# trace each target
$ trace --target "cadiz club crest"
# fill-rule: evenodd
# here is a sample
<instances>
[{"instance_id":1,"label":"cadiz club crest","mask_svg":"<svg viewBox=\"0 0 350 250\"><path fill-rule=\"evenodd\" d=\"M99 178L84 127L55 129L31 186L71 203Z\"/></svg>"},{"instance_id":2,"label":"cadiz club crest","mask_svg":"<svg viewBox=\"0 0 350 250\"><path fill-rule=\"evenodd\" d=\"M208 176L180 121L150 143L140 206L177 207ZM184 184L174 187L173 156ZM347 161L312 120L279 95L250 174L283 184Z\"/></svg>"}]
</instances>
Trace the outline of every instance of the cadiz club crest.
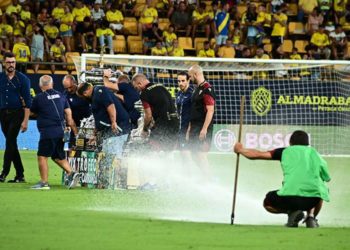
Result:
<instances>
[{"instance_id":1,"label":"cadiz club crest","mask_svg":"<svg viewBox=\"0 0 350 250\"><path fill-rule=\"evenodd\" d=\"M251 105L253 110L257 115L262 116L266 115L269 110L271 109L272 101L272 95L271 91L270 91L264 87L259 87L259 88L253 91L251 95Z\"/></svg>"}]
</instances>

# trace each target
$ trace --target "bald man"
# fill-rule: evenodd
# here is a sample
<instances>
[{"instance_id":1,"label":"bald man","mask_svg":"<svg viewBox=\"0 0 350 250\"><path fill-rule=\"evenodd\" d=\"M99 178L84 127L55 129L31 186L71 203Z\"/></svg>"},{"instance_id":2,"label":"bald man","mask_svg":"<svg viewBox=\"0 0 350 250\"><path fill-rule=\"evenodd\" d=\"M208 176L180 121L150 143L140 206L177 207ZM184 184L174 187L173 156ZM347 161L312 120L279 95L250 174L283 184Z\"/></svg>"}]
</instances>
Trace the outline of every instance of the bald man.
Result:
<instances>
[{"instance_id":1,"label":"bald man","mask_svg":"<svg viewBox=\"0 0 350 250\"><path fill-rule=\"evenodd\" d=\"M67 74L69 75L65 75L62 81L63 86L65 90L63 94L66 98L68 102L72 112L72 117L77 127L80 127L81 120L82 120L91 116L91 106L89 102L85 99L78 97L76 93L77 89L77 83L75 78L73 75ZM69 148L71 148L74 144L75 146L75 140L74 135L75 134L71 133L69 144Z\"/></svg>"},{"instance_id":2,"label":"bald man","mask_svg":"<svg viewBox=\"0 0 350 250\"><path fill-rule=\"evenodd\" d=\"M188 69L188 74L190 79L197 87L194 92L192 96L192 103L191 108L190 123L188 131L189 143L189 147L194 153L193 155L196 159L197 163L205 172L209 171L209 163L207 157L207 151L209 151L212 136L213 126L213 121L215 106L215 97L212 86L206 81L203 72L202 68L198 65L194 65Z\"/></svg>"},{"instance_id":3,"label":"bald man","mask_svg":"<svg viewBox=\"0 0 350 250\"><path fill-rule=\"evenodd\" d=\"M135 89L141 92L140 98L144 108L144 119L143 136L147 136L149 132L149 129L153 129L150 135L150 143L155 146L157 150L173 150L176 144L179 126L179 120L176 111L175 105L170 94L163 84L155 84L150 82L144 74L137 74L133 76L132 81L131 81ZM152 126L152 121L154 121L154 126Z\"/></svg>"},{"instance_id":4,"label":"bald man","mask_svg":"<svg viewBox=\"0 0 350 250\"><path fill-rule=\"evenodd\" d=\"M63 139L65 128L65 119L67 125L71 127L75 135L77 134L77 129L73 120L70 107L65 97L59 92L53 89L53 81L51 76L47 75L43 75L39 81L39 85L42 91L42 92L35 96L30 110L37 116L37 125L40 135L38 150L37 154L39 169L41 180L35 185L31 187L32 189L43 190L49 190L50 188L48 181L48 157L51 157L53 161L67 173L69 182L69 188L73 187L78 179L79 175L78 173L73 172L65 156Z\"/></svg>"}]
</instances>

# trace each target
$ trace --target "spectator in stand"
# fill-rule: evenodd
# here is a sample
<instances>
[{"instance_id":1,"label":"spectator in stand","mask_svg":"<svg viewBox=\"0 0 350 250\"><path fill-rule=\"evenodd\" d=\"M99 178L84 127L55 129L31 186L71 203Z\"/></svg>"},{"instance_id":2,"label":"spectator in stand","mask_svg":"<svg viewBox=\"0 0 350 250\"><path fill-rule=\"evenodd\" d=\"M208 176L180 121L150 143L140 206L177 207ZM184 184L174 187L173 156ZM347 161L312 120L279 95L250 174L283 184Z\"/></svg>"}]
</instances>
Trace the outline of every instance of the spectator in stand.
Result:
<instances>
[{"instance_id":1,"label":"spectator in stand","mask_svg":"<svg viewBox=\"0 0 350 250\"><path fill-rule=\"evenodd\" d=\"M320 26L318 31L317 31L312 35L310 43L315 47L315 57L316 59L320 59L321 55L324 55L325 59L329 60L330 59L331 51L329 47L330 45L330 41L328 36L325 32L325 30L323 26Z\"/></svg>"},{"instance_id":2,"label":"spectator in stand","mask_svg":"<svg viewBox=\"0 0 350 250\"><path fill-rule=\"evenodd\" d=\"M9 51L10 47L10 41L12 41L13 33L13 28L10 24L10 19L7 15L3 15L1 18L0 31L0 47L1 53L6 52L4 51Z\"/></svg>"},{"instance_id":3,"label":"spectator in stand","mask_svg":"<svg viewBox=\"0 0 350 250\"><path fill-rule=\"evenodd\" d=\"M65 15L65 1L59 1L56 7L54 7L51 13L52 18L56 21L54 22L59 22Z\"/></svg>"},{"instance_id":4,"label":"spectator in stand","mask_svg":"<svg viewBox=\"0 0 350 250\"><path fill-rule=\"evenodd\" d=\"M23 36L25 32L25 23L21 20L20 19L18 14L16 13L12 13L11 16L11 25L13 28L13 36L17 36L18 35Z\"/></svg>"},{"instance_id":5,"label":"spectator in stand","mask_svg":"<svg viewBox=\"0 0 350 250\"><path fill-rule=\"evenodd\" d=\"M304 22L304 16L307 15L311 14L315 7L318 7L318 0L299 0L298 5L298 13L297 20L300 22Z\"/></svg>"},{"instance_id":6,"label":"spectator in stand","mask_svg":"<svg viewBox=\"0 0 350 250\"><path fill-rule=\"evenodd\" d=\"M142 12L141 16L139 20L139 33L142 37L143 33L150 31L153 27L152 26L153 24L158 22L158 11L153 7L154 5L151 0L147 0L147 3L144 8Z\"/></svg>"},{"instance_id":7,"label":"spectator in stand","mask_svg":"<svg viewBox=\"0 0 350 250\"><path fill-rule=\"evenodd\" d=\"M157 23L155 23L152 25L152 29L145 32L143 37L144 45L144 54L148 54L149 47L150 48L151 48L155 46L157 41L163 42L162 32L159 28Z\"/></svg>"},{"instance_id":8,"label":"spectator in stand","mask_svg":"<svg viewBox=\"0 0 350 250\"><path fill-rule=\"evenodd\" d=\"M54 44L56 39L57 38L59 34L59 30L57 26L55 24L55 20L53 18L49 18L47 23L44 27L44 31L46 36L48 40L50 45Z\"/></svg>"},{"instance_id":9,"label":"spectator in stand","mask_svg":"<svg viewBox=\"0 0 350 250\"><path fill-rule=\"evenodd\" d=\"M34 62L39 62L43 61L44 51L44 46L48 51L46 40L44 36L44 32L42 26L39 24L34 24L33 29L31 41L31 54L32 56L31 61ZM39 64L35 64L33 65L34 71L34 73L37 73L39 68Z\"/></svg>"},{"instance_id":10,"label":"spectator in stand","mask_svg":"<svg viewBox=\"0 0 350 250\"><path fill-rule=\"evenodd\" d=\"M177 36L175 32L174 31L174 27L173 25L169 25L168 29L164 31L163 32L163 40L165 44L166 47L168 47L172 46L174 40L177 39Z\"/></svg>"},{"instance_id":11,"label":"spectator in stand","mask_svg":"<svg viewBox=\"0 0 350 250\"><path fill-rule=\"evenodd\" d=\"M322 14L326 16L332 7L332 0L318 0L318 5L319 9L322 13Z\"/></svg>"},{"instance_id":12,"label":"spectator in stand","mask_svg":"<svg viewBox=\"0 0 350 250\"><path fill-rule=\"evenodd\" d=\"M271 11L272 13L276 13L277 12L276 10L277 8L281 8L284 3L284 1L282 0L272 0L271 3Z\"/></svg>"},{"instance_id":13,"label":"spectator in stand","mask_svg":"<svg viewBox=\"0 0 350 250\"><path fill-rule=\"evenodd\" d=\"M222 45L226 44L226 40L227 40L229 36L230 16L228 12L230 7L228 3L226 2L227 3L222 3L222 10L217 12L214 19L214 25L215 29L214 30L215 34L216 46L217 48L221 46Z\"/></svg>"},{"instance_id":14,"label":"spectator in stand","mask_svg":"<svg viewBox=\"0 0 350 250\"><path fill-rule=\"evenodd\" d=\"M292 52L289 56L289 59L294 60L302 60L302 58L300 54L298 52L297 48L293 47ZM297 69L292 69L291 74L291 76L298 76L298 74L301 76L304 76L305 74L303 75L303 72L304 74L306 69L301 70ZM291 66L297 67L300 65L296 64L292 64Z\"/></svg>"},{"instance_id":15,"label":"spectator in stand","mask_svg":"<svg viewBox=\"0 0 350 250\"><path fill-rule=\"evenodd\" d=\"M235 50L232 44L232 40L231 39L227 39L226 42L226 44L220 47L218 51L218 56L222 58L235 58Z\"/></svg>"},{"instance_id":16,"label":"spectator in stand","mask_svg":"<svg viewBox=\"0 0 350 250\"><path fill-rule=\"evenodd\" d=\"M242 54L242 58L248 58L246 59L251 58L252 58L252 53L250 48L246 47L244 49L243 47Z\"/></svg>"},{"instance_id":17,"label":"spectator in stand","mask_svg":"<svg viewBox=\"0 0 350 250\"><path fill-rule=\"evenodd\" d=\"M99 41L99 44L102 50L104 48L106 44L109 50L109 54L114 54L113 47L113 38L115 35L111 28L108 27L108 23L107 21L103 21L100 26L96 31L96 36Z\"/></svg>"},{"instance_id":18,"label":"spectator in stand","mask_svg":"<svg viewBox=\"0 0 350 250\"><path fill-rule=\"evenodd\" d=\"M210 57L214 58L215 56L215 52L214 50L210 48L210 43L209 41L205 41L203 45L203 48L198 51L197 56L198 57Z\"/></svg>"},{"instance_id":19,"label":"spectator in stand","mask_svg":"<svg viewBox=\"0 0 350 250\"><path fill-rule=\"evenodd\" d=\"M256 7L254 3L250 3L246 12L243 14L241 22L242 26L245 28L247 40L246 42L249 47L255 47L257 44L258 46L261 44L262 40L260 39L259 32L256 26L254 25L257 19Z\"/></svg>"},{"instance_id":20,"label":"spectator in stand","mask_svg":"<svg viewBox=\"0 0 350 250\"><path fill-rule=\"evenodd\" d=\"M189 37L191 32L192 27L191 24L191 15L185 2L183 1L181 1L178 6L178 7L175 11L171 16L170 20L172 25L174 25L175 30L176 34L179 30L184 29L186 30L186 36Z\"/></svg>"},{"instance_id":21,"label":"spectator in stand","mask_svg":"<svg viewBox=\"0 0 350 250\"><path fill-rule=\"evenodd\" d=\"M329 33L335 30L335 26L337 22L338 24L338 20L335 14L334 10L333 10L329 11L329 12L327 16L324 16L324 20L323 24L325 25L325 30Z\"/></svg>"},{"instance_id":22,"label":"spectator in stand","mask_svg":"<svg viewBox=\"0 0 350 250\"><path fill-rule=\"evenodd\" d=\"M78 39L77 40L81 42L83 39L82 37L84 32L86 31L84 23L84 19L91 16L91 13L89 9L85 6L81 0L77 0L75 3L75 7L73 9L72 14L74 18L73 28L73 32L75 36L76 35ZM86 49L82 43L83 51L86 50ZM92 31L93 33L93 30L89 30Z\"/></svg>"},{"instance_id":23,"label":"spectator in stand","mask_svg":"<svg viewBox=\"0 0 350 250\"><path fill-rule=\"evenodd\" d=\"M258 48L257 48L255 57L253 58L257 59L266 60L270 59L269 55L265 53L264 49L260 47ZM266 71L256 71L254 72L253 73L253 77L260 79L266 79L268 72ZM264 65L263 63L260 65Z\"/></svg>"},{"instance_id":24,"label":"spectator in stand","mask_svg":"<svg viewBox=\"0 0 350 250\"><path fill-rule=\"evenodd\" d=\"M342 25L337 25L335 31L332 31L329 36L331 39L332 43L331 45L332 49L332 53L335 60L339 59L339 57L338 53L340 52L342 56L343 60L347 58L348 51L348 47L347 45L348 41L346 35L341 26Z\"/></svg>"},{"instance_id":25,"label":"spectator in stand","mask_svg":"<svg viewBox=\"0 0 350 250\"><path fill-rule=\"evenodd\" d=\"M333 8L336 15L338 19L338 20L345 15L346 11L346 7L347 1L345 0L334 0L333 3Z\"/></svg>"},{"instance_id":26,"label":"spectator in stand","mask_svg":"<svg viewBox=\"0 0 350 250\"><path fill-rule=\"evenodd\" d=\"M294 47L292 50L292 53L290 55L290 59L295 60L302 60L301 56L298 52L297 48Z\"/></svg>"},{"instance_id":27,"label":"spectator in stand","mask_svg":"<svg viewBox=\"0 0 350 250\"><path fill-rule=\"evenodd\" d=\"M98 51L96 51L96 46L97 42L96 41L96 37L93 25L90 17L85 17L84 20L83 25L80 31L80 40L83 51L83 52L87 52L91 50L92 49L94 53Z\"/></svg>"},{"instance_id":28,"label":"spectator in stand","mask_svg":"<svg viewBox=\"0 0 350 250\"><path fill-rule=\"evenodd\" d=\"M94 24L99 23L101 23L105 17L105 13L103 9L101 8L101 4L99 2L95 2L93 9L91 11L91 16Z\"/></svg>"},{"instance_id":29,"label":"spectator in stand","mask_svg":"<svg viewBox=\"0 0 350 250\"><path fill-rule=\"evenodd\" d=\"M272 30L271 27L271 21L272 17L271 13L267 12L264 4L260 4L258 8L258 14L257 19L255 23L259 32L262 36L263 37L270 37L271 35Z\"/></svg>"},{"instance_id":30,"label":"spectator in stand","mask_svg":"<svg viewBox=\"0 0 350 250\"><path fill-rule=\"evenodd\" d=\"M173 40L173 44L172 46L167 48L168 54L169 56L184 57L185 55L183 48L181 48L179 47L179 43L177 39L175 39Z\"/></svg>"},{"instance_id":31,"label":"spectator in stand","mask_svg":"<svg viewBox=\"0 0 350 250\"><path fill-rule=\"evenodd\" d=\"M27 62L29 62L30 58L30 49L26 42L25 38L17 35L14 46L12 51L16 58L17 65L16 66L18 67L16 67L19 72L26 73L27 66Z\"/></svg>"},{"instance_id":32,"label":"spectator in stand","mask_svg":"<svg viewBox=\"0 0 350 250\"><path fill-rule=\"evenodd\" d=\"M21 14L20 13L22 9L22 7L18 2L18 0L12 0L12 4L8 5L5 12L7 14L5 15L11 16L12 12L13 13Z\"/></svg>"},{"instance_id":33,"label":"spectator in stand","mask_svg":"<svg viewBox=\"0 0 350 250\"><path fill-rule=\"evenodd\" d=\"M64 9L65 13L63 17L60 20L60 26L59 31L60 29L60 35L63 39L67 52L73 51L71 49L71 39L73 35L72 27L74 19L74 18L70 10L69 6L65 6Z\"/></svg>"},{"instance_id":34,"label":"spectator in stand","mask_svg":"<svg viewBox=\"0 0 350 250\"><path fill-rule=\"evenodd\" d=\"M202 27L204 28L205 34L205 35L209 41L210 37L210 26L211 22L210 17L208 13L205 9L206 9L206 4L204 3L200 3L195 9L192 14L192 39L194 40L195 36L196 38L196 33L199 28Z\"/></svg>"},{"instance_id":35,"label":"spectator in stand","mask_svg":"<svg viewBox=\"0 0 350 250\"><path fill-rule=\"evenodd\" d=\"M121 3L120 3L122 7L121 8L122 11L124 15L133 16L133 10L136 4L136 0L121 0Z\"/></svg>"},{"instance_id":36,"label":"spectator in stand","mask_svg":"<svg viewBox=\"0 0 350 250\"><path fill-rule=\"evenodd\" d=\"M323 24L324 19L323 14L319 12L317 7L316 7L308 17L308 21L306 27L306 29L309 35L311 35L316 31L320 28L318 27Z\"/></svg>"},{"instance_id":37,"label":"spectator in stand","mask_svg":"<svg viewBox=\"0 0 350 250\"><path fill-rule=\"evenodd\" d=\"M124 18L122 12L120 11L119 10L120 7L118 2L114 2L111 6L111 8L106 14L106 18L109 23L109 27L112 29L115 34L119 33L123 33L123 29L124 25L123 24Z\"/></svg>"},{"instance_id":38,"label":"spectator in stand","mask_svg":"<svg viewBox=\"0 0 350 250\"><path fill-rule=\"evenodd\" d=\"M161 44L163 43L159 41L155 44L157 45L151 49L151 55L154 56L166 56L168 55L167 52L166 48Z\"/></svg>"},{"instance_id":39,"label":"spectator in stand","mask_svg":"<svg viewBox=\"0 0 350 250\"><path fill-rule=\"evenodd\" d=\"M42 8L40 12L37 17L37 19L38 23L42 26L46 25L48 21L49 15L46 8Z\"/></svg>"},{"instance_id":40,"label":"spectator in stand","mask_svg":"<svg viewBox=\"0 0 350 250\"><path fill-rule=\"evenodd\" d=\"M273 47L272 50L275 54L274 53L274 58L276 57L277 59L276 51L278 47L282 44L283 44L283 39L286 33L287 24L288 18L283 9L281 8L277 8L276 11L277 11L273 16L272 21L273 29L271 35L271 42Z\"/></svg>"},{"instance_id":41,"label":"spectator in stand","mask_svg":"<svg viewBox=\"0 0 350 250\"><path fill-rule=\"evenodd\" d=\"M233 33L232 36L233 46L236 50L238 47L240 43L241 45L242 39L242 34L243 36L241 29L240 23L239 22L235 22L234 25L234 29L232 33Z\"/></svg>"},{"instance_id":42,"label":"spectator in stand","mask_svg":"<svg viewBox=\"0 0 350 250\"><path fill-rule=\"evenodd\" d=\"M50 51L50 61L53 63L66 63L65 52L65 47L63 44L62 39L61 37L57 37L55 40L55 43L51 46ZM55 72L55 64L52 64L50 65L52 74L56 73ZM66 67L66 65L62 65L62 68L65 69Z\"/></svg>"},{"instance_id":43,"label":"spectator in stand","mask_svg":"<svg viewBox=\"0 0 350 250\"><path fill-rule=\"evenodd\" d=\"M26 23L28 23L30 21L31 17L30 7L29 4L25 4L19 15L21 20Z\"/></svg>"},{"instance_id":44,"label":"spectator in stand","mask_svg":"<svg viewBox=\"0 0 350 250\"><path fill-rule=\"evenodd\" d=\"M340 18L339 23L341 26L342 24L343 29L347 31L349 31L350 29L350 3L348 4L347 5L347 12L344 16Z\"/></svg>"}]
</instances>

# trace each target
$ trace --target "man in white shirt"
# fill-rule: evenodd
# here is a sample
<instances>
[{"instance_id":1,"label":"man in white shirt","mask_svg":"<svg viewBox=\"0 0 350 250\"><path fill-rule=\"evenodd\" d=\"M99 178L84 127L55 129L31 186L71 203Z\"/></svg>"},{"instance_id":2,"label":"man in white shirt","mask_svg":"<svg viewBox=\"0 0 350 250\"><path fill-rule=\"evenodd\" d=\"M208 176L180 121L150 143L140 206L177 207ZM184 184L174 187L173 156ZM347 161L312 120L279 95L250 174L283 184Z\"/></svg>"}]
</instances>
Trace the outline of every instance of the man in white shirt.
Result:
<instances>
[{"instance_id":1,"label":"man in white shirt","mask_svg":"<svg viewBox=\"0 0 350 250\"><path fill-rule=\"evenodd\" d=\"M338 53L341 52L343 59L346 59L347 57L348 52L347 39L345 32L343 30L341 25L337 25L335 30L330 33L329 37L331 38L332 42L332 54L335 60L339 59L339 57Z\"/></svg>"}]
</instances>

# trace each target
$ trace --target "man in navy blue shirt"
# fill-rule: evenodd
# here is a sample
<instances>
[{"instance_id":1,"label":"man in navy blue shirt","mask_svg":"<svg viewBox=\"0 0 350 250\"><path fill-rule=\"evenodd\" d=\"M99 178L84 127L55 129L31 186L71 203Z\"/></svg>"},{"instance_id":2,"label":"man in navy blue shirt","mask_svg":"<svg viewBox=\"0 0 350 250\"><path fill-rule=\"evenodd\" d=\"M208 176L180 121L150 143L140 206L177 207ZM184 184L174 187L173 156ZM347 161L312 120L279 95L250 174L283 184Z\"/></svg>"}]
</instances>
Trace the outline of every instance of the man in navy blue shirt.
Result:
<instances>
[{"instance_id":1,"label":"man in navy blue shirt","mask_svg":"<svg viewBox=\"0 0 350 250\"><path fill-rule=\"evenodd\" d=\"M129 115L122 105L120 101L107 87L103 86L94 86L89 83L80 83L77 91L78 95L82 96L91 100L91 105L92 111L95 121L95 129L99 132L99 136L103 139L111 136L115 134L121 135L130 133L131 128L130 119Z\"/></svg>"},{"instance_id":2,"label":"man in navy blue shirt","mask_svg":"<svg viewBox=\"0 0 350 250\"><path fill-rule=\"evenodd\" d=\"M38 150L37 154L38 158L39 169L41 180L38 184L32 186L32 189L39 189L46 190L50 189L48 182L48 157L51 157L54 161L57 164L67 173L69 181L69 189L75 185L80 174L73 172L65 156L64 147L64 142L63 140L65 128L65 117L67 125L71 127L75 135L77 134L77 129L73 120L71 110L67 101L63 94L53 89L53 81L51 76L47 75L43 75L39 81L39 86L43 92L38 94L33 100L31 112L37 115L37 125L40 135Z\"/></svg>"},{"instance_id":3,"label":"man in navy blue shirt","mask_svg":"<svg viewBox=\"0 0 350 250\"><path fill-rule=\"evenodd\" d=\"M4 182L10 171L11 162L13 164L16 171L16 175L14 179L9 181L14 183L25 182L24 175L24 170L17 144L17 137L20 130L24 133L27 130L31 104L32 102L30 92L30 81L27 76L15 70L16 66L16 62L15 55L7 51L4 55L4 63L5 71L0 74L0 122L2 131L6 139L6 145L3 162L3 169L0 175L0 182Z\"/></svg>"},{"instance_id":4,"label":"man in navy blue shirt","mask_svg":"<svg viewBox=\"0 0 350 250\"><path fill-rule=\"evenodd\" d=\"M112 71L109 69L105 70L104 71L104 85L108 88L114 91L115 95L121 100L124 107L129 114L131 122L135 129L138 125L138 120L140 117L140 113L135 107L135 103L139 101L140 100L140 96L139 94L129 82L131 81L127 75L123 74L119 76L116 83L111 82L109 79L110 79L112 75Z\"/></svg>"},{"instance_id":5,"label":"man in navy blue shirt","mask_svg":"<svg viewBox=\"0 0 350 250\"><path fill-rule=\"evenodd\" d=\"M183 71L178 73L177 77L178 85L180 90L176 95L176 100L177 110L180 119L179 138L180 149L185 147L186 143L186 135L188 130L189 122L190 124L191 104L191 100L194 89L193 85L190 85L190 80L188 74Z\"/></svg>"},{"instance_id":6,"label":"man in navy blue shirt","mask_svg":"<svg viewBox=\"0 0 350 250\"><path fill-rule=\"evenodd\" d=\"M91 108L90 103L86 100L77 96L76 92L77 90L77 83L74 77L74 76L67 74L63 79L62 83L65 90L63 94L66 98L72 111L72 117L77 127L80 127L80 124L82 119L90 117L91 113ZM70 149L75 142L73 133L71 133L71 135L69 145Z\"/></svg>"}]
</instances>

